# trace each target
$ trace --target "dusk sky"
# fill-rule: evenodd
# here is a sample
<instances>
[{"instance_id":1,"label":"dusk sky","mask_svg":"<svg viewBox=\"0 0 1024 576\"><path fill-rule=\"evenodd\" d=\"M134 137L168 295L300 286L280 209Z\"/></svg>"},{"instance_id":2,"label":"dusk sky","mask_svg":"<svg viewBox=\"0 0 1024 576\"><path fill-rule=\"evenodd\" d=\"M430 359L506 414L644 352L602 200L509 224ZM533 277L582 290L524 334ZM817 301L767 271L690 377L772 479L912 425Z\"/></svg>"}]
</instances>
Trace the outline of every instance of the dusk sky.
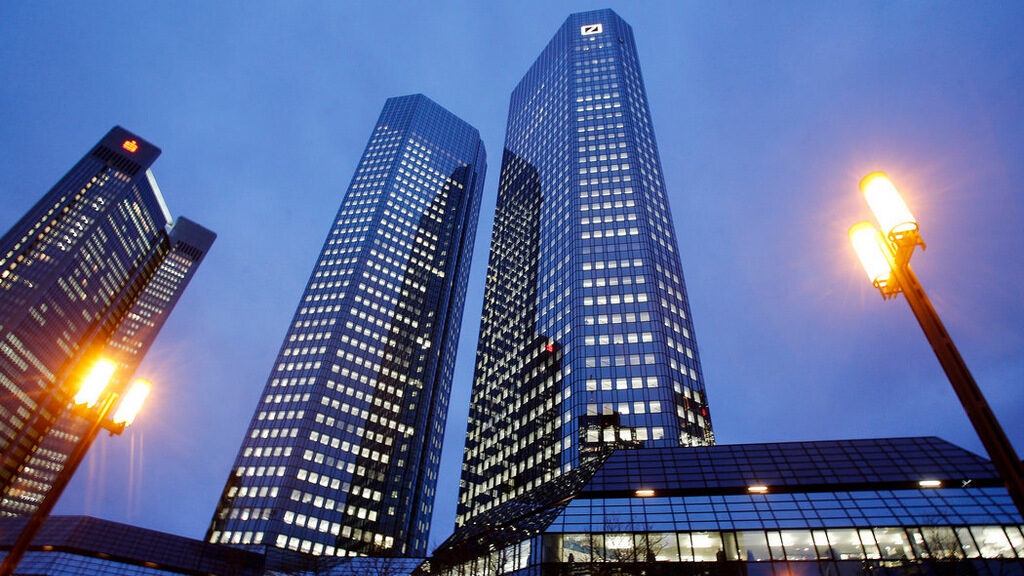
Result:
<instances>
[{"instance_id":1,"label":"dusk sky","mask_svg":"<svg viewBox=\"0 0 1024 576\"><path fill-rule=\"evenodd\" d=\"M55 513L90 515L197 538L203 535L306 281L386 97L422 92L480 130L489 158L431 537L431 549L452 531L491 229L510 92L570 12L611 7L633 27L659 147L703 366L712 421L718 443L935 435L985 454L904 299L883 301L860 267L846 238L849 226L872 217L856 186L868 171L886 170L917 216L928 251L915 253L912 265L1019 454L1024 452L1024 39L1024 11L1019 3L905 2L551 2L317 2L1 3L0 15L0 233L10 228L112 125L119 124L164 149L152 168L174 216L185 215L220 236L138 371L156 386L137 422L122 437L99 437Z\"/></svg>"}]
</instances>

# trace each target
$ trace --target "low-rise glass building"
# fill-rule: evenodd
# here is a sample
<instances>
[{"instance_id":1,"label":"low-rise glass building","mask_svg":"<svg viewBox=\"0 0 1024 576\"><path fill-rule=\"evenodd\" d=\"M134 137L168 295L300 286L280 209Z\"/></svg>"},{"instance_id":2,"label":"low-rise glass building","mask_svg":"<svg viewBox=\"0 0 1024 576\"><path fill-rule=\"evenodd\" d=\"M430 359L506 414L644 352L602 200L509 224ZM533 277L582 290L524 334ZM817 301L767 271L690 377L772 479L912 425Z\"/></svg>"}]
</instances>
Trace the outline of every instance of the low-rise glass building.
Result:
<instances>
[{"instance_id":1,"label":"low-rise glass building","mask_svg":"<svg viewBox=\"0 0 1024 576\"><path fill-rule=\"evenodd\" d=\"M339 557L315 556L269 546L241 548L231 545L210 543L199 540L86 516L50 516L14 572L15 576L327 576L407 576L423 562L423 558L395 557ZM4 558L28 520L23 518L0 518L0 562Z\"/></svg>"},{"instance_id":2,"label":"low-rise glass building","mask_svg":"<svg viewBox=\"0 0 1024 576\"><path fill-rule=\"evenodd\" d=\"M989 461L935 437L637 449L612 452L550 484L546 489L509 502L486 513L455 532L422 570L434 574L476 575L691 574L1024 574L1024 541L1021 518Z\"/></svg>"},{"instance_id":3,"label":"low-rise glass building","mask_svg":"<svg viewBox=\"0 0 1024 576\"><path fill-rule=\"evenodd\" d=\"M18 576L164 576L262 576L265 572L263 554L114 522L85 516L51 516L46 521L14 573ZM0 519L0 558L5 557L28 519L22 518Z\"/></svg>"}]
</instances>

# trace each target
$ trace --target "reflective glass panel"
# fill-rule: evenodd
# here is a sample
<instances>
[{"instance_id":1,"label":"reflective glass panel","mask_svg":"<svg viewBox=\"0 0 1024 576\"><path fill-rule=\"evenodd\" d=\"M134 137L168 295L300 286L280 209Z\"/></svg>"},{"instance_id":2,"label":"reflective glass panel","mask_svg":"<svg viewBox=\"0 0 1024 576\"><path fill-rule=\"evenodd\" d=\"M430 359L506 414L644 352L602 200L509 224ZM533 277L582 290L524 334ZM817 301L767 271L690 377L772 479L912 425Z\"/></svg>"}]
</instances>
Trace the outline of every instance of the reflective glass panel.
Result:
<instances>
[{"instance_id":1,"label":"reflective glass panel","mask_svg":"<svg viewBox=\"0 0 1024 576\"><path fill-rule=\"evenodd\" d=\"M989 558L999 557L1010 558L1017 557L1005 533L1001 527L997 526L985 526L983 527L972 527L971 530L979 547L982 556Z\"/></svg>"},{"instance_id":2,"label":"reflective glass panel","mask_svg":"<svg viewBox=\"0 0 1024 576\"><path fill-rule=\"evenodd\" d=\"M719 551L722 551L722 544L720 532L694 532L690 534L693 554L695 561L713 561L717 560Z\"/></svg>"},{"instance_id":3,"label":"reflective glass panel","mask_svg":"<svg viewBox=\"0 0 1024 576\"><path fill-rule=\"evenodd\" d=\"M562 539L560 558L562 562L589 562L592 558L592 551L591 538L589 534L565 534Z\"/></svg>"},{"instance_id":4,"label":"reflective glass panel","mask_svg":"<svg viewBox=\"0 0 1024 576\"><path fill-rule=\"evenodd\" d=\"M924 537L932 558L939 559L963 558L964 555L954 531L951 527L945 526L937 527L923 527L921 531Z\"/></svg>"},{"instance_id":5,"label":"reflective glass panel","mask_svg":"<svg viewBox=\"0 0 1024 576\"><path fill-rule=\"evenodd\" d=\"M903 558L914 559L915 555L905 532L902 528L875 528L873 531L883 559L901 559Z\"/></svg>"},{"instance_id":6,"label":"reflective glass panel","mask_svg":"<svg viewBox=\"0 0 1024 576\"><path fill-rule=\"evenodd\" d=\"M975 558L980 556L980 553L976 545L968 527L957 527L955 531L962 549L967 558Z\"/></svg>"},{"instance_id":7,"label":"reflective glass panel","mask_svg":"<svg viewBox=\"0 0 1024 576\"><path fill-rule=\"evenodd\" d=\"M568 562L568 552L563 549L563 534L544 534L542 538L542 562Z\"/></svg>"},{"instance_id":8,"label":"reflective glass panel","mask_svg":"<svg viewBox=\"0 0 1024 576\"><path fill-rule=\"evenodd\" d=\"M786 557L791 560L809 560L816 559L817 555L810 530L783 530L781 533L781 539L786 553Z\"/></svg>"},{"instance_id":9,"label":"reflective glass panel","mask_svg":"<svg viewBox=\"0 0 1024 576\"><path fill-rule=\"evenodd\" d=\"M818 558L825 559L831 558L831 554L827 536L825 530L815 530L811 532L815 546L817 549Z\"/></svg>"},{"instance_id":10,"label":"reflective glass panel","mask_svg":"<svg viewBox=\"0 0 1024 576\"><path fill-rule=\"evenodd\" d=\"M859 538L855 529L829 529L828 534L832 549L834 558L843 560L864 558L864 553L861 547Z\"/></svg>"},{"instance_id":11,"label":"reflective glass panel","mask_svg":"<svg viewBox=\"0 0 1024 576\"><path fill-rule=\"evenodd\" d=\"M771 558L766 539L765 533L761 531L737 532L736 534L739 554L739 559L747 561L763 561L770 560Z\"/></svg>"},{"instance_id":12,"label":"reflective glass panel","mask_svg":"<svg viewBox=\"0 0 1024 576\"><path fill-rule=\"evenodd\" d=\"M605 534L605 557L607 561L620 562L632 562L636 560L633 535L629 534Z\"/></svg>"},{"instance_id":13,"label":"reflective glass panel","mask_svg":"<svg viewBox=\"0 0 1024 576\"><path fill-rule=\"evenodd\" d=\"M930 555L926 547L923 535L918 528L908 528L907 531L911 545L915 555L919 558L930 558Z\"/></svg>"},{"instance_id":14,"label":"reflective glass panel","mask_svg":"<svg viewBox=\"0 0 1024 576\"><path fill-rule=\"evenodd\" d=\"M684 562L690 561L694 561L693 549L691 545L691 533L683 533L678 535L680 559Z\"/></svg>"},{"instance_id":15,"label":"reflective glass panel","mask_svg":"<svg viewBox=\"0 0 1024 576\"><path fill-rule=\"evenodd\" d=\"M650 533L648 536L648 544L657 561L679 561L680 557L680 552L677 537L675 533Z\"/></svg>"},{"instance_id":16,"label":"reflective glass panel","mask_svg":"<svg viewBox=\"0 0 1024 576\"><path fill-rule=\"evenodd\" d=\"M767 531L767 537L769 546L772 557L776 560L785 559L785 555L783 549L783 541L779 531Z\"/></svg>"},{"instance_id":17,"label":"reflective glass panel","mask_svg":"<svg viewBox=\"0 0 1024 576\"><path fill-rule=\"evenodd\" d=\"M1024 557L1024 535L1019 527L1006 527L1006 532L1012 545L1016 551L1019 557Z\"/></svg>"}]
</instances>

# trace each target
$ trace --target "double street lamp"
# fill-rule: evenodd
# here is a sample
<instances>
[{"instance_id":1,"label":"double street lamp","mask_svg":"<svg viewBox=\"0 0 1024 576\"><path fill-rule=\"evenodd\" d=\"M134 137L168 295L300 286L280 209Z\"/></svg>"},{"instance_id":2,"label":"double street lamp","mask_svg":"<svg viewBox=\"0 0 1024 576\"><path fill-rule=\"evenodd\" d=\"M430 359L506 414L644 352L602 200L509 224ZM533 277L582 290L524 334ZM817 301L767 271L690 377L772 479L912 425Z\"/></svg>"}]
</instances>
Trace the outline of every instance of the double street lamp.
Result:
<instances>
[{"instance_id":1,"label":"double street lamp","mask_svg":"<svg viewBox=\"0 0 1024 576\"><path fill-rule=\"evenodd\" d=\"M0 566L0 576L11 576L45 520L50 513L101 429L106 429L112 435L119 435L133 422L150 391L151 383L141 379L135 380L124 393L106 390L116 370L116 364L108 360L102 359L95 363L91 371L82 382L73 400L72 414L88 421L89 427L75 445L70 455L37 508Z\"/></svg>"},{"instance_id":2,"label":"double street lamp","mask_svg":"<svg viewBox=\"0 0 1024 576\"><path fill-rule=\"evenodd\" d=\"M934 351L965 411L1020 514L1024 517L1024 467L968 369L909 264L912 253L917 246L925 249L916 220L888 177L883 172L873 172L861 180L860 187L882 230L867 221L854 225L849 232L851 242L870 280L886 300L903 293Z\"/></svg>"}]
</instances>

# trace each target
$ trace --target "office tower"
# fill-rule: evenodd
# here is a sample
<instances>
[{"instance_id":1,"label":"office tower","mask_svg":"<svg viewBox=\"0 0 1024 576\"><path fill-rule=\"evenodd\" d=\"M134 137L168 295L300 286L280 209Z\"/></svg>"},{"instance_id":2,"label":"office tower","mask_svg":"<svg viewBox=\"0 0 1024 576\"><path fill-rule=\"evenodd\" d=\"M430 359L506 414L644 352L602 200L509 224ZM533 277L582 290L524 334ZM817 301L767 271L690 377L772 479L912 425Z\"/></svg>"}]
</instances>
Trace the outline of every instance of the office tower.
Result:
<instances>
[{"instance_id":1,"label":"office tower","mask_svg":"<svg viewBox=\"0 0 1024 576\"><path fill-rule=\"evenodd\" d=\"M391 98L386 102L319 255L254 414L207 534L208 541L294 550L315 555L425 555L458 336L485 172L485 152L477 130L422 95Z\"/></svg>"},{"instance_id":2,"label":"office tower","mask_svg":"<svg viewBox=\"0 0 1024 576\"><path fill-rule=\"evenodd\" d=\"M713 437L687 297L655 139L631 28L610 9L570 15L512 93L491 247L463 469L458 520L460 526L479 513L532 490L610 448L711 444Z\"/></svg>"},{"instance_id":3,"label":"office tower","mask_svg":"<svg viewBox=\"0 0 1024 576\"><path fill-rule=\"evenodd\" d=\"M29 515L37 508L88 424L67 411L70 398L97 358L106 358L118 365L110 386L115 390L126 385L216 237L212 232L182 217L173 222L150 168L161 150L122 128L115 127L0 240L0 432L0 515Z\"/></svg>"}]
</instances>

